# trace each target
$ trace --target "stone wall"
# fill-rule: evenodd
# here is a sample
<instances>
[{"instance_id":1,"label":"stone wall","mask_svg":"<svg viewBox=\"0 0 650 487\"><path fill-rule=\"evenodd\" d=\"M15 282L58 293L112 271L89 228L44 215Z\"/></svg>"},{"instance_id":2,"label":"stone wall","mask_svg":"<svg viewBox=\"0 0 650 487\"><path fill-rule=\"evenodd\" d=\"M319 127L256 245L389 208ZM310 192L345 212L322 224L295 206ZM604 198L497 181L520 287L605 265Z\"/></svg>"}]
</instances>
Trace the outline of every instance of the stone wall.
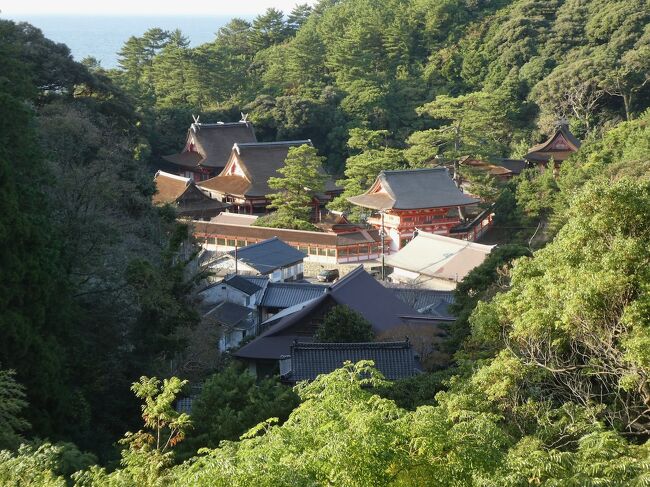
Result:
<instances>
[{"instance_id":1,"label":"stone wall","mask_svg":"<svg viewBox=\"0 0 650 487\"><path fill-rule=\"evenodd\" d=\"M323 270L330 269L338 269L341 277L355 269L360 265L363 265L366 270L369 271L371 267L381 266L379 262L374 260L370 261L367 261L351 263L324 263L304 261L304 273L305 277L314 277Z\"/></svg>"}]
</instances>

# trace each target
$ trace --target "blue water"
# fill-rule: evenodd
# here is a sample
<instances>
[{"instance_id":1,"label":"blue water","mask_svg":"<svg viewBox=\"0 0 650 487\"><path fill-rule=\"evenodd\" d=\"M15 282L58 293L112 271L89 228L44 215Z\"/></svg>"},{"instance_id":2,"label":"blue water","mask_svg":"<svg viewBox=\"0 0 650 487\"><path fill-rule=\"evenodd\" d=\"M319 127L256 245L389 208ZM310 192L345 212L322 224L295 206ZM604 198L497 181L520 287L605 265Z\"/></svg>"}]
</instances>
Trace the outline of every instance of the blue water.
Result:
<instances>
[{"instance_id":1,"label":"blue water","mask_svg":"<svg viewBox=\"0 0 650 487\"><path fill-rule=\"evenodd\" d=\"M194 46L213 40L218 29L230 21L232 17L154 16L89 16L49 15L29 15L25 16L8 17L9 20L28 22L41 29L46 37L54 41L67 44L75 59L79 61L88 56L92 56L98 59L104 68L117 68L117 53L130 36L141 36L148 28L157 27L167 30L180 29L190 42Z\"/></svg>"}]
</instances>

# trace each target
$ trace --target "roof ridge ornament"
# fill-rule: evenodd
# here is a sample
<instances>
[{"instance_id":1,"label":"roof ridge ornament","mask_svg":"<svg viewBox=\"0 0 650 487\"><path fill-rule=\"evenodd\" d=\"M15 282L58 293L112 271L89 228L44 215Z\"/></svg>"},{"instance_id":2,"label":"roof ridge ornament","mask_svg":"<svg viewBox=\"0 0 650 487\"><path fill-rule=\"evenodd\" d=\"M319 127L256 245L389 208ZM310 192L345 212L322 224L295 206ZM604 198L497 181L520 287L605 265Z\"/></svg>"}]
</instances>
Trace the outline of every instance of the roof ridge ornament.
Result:
<instances>
[{"instance_id":1,"label":"roof ridge ornament","mask_svg":"<svg viewBox=\"0 0 650 487\"><path fill-rule=\"evenodd\" d=\"M240 112L241 118L240 122L247 123L248 123L248 118L249 114L248 113Z\"/></svg>"}]
</instances>

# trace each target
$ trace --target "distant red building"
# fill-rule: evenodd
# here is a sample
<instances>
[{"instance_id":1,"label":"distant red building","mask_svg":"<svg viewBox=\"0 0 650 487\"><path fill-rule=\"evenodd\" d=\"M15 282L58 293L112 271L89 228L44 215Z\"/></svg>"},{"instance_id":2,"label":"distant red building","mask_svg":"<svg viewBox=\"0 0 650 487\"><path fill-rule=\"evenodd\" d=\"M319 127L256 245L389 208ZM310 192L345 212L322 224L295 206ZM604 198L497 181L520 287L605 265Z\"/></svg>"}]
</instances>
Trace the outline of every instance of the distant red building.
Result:
<instances>
[{"instance_id":1,"label":"distant red building","mask_svg":"<svg viewBox=\"0 0 650 487\"><path fill-rule=\"evenodd\" d=\"M412 238L416 229L438 234L473 240L491 223L491 212L481 214L478 209L479 200L464 193L457 187L445 167L387 171L381 172L372 186L366 193L348 199L351 203L372 210L367 222L379 230L383 228L390 240L390 251L396 251L405 246ZM475 222L470 215L478 215L482 218Z\"/></svg>"},{"instance_id":2,"label":"distant red building","mask_svg":"<svg viewBox=\"0 0 650 487\"><path fill-rule=\"evenodd\" d=\"M548 167L549 161L554 160L554 169L558 169L561 163L580 148L581 142L571 133L566 125L560 125L556 130L552 136L545 141L530 148L524 159L532 165L540 167Z\"/></svg>"}]
</instances>

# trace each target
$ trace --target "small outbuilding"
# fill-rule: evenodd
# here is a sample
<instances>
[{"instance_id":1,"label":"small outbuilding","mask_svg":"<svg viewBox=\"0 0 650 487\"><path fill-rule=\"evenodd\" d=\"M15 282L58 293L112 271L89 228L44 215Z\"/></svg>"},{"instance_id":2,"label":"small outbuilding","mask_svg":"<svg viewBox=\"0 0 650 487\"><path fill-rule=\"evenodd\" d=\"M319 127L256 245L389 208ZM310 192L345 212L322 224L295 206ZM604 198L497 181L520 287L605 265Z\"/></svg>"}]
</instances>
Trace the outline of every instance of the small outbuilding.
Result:
<instances>
[{"instance_id":1,"label":"small outbuilding","mask_svg":"<svg viewBox=\"0 0 650 487\"><path fill-rule=\"evenodd\" d=\"M277 236L269 239L233 250L217 258L210 267L219 274L224 275L234 273L238 274L267 276L271 282L283 282L303 279L303 261L307 255L282 241Z\"/></svg>"},{"instance_id":2,"label":"small outbuilding","mask_svg":"<svg viewBox=\"0 0 650 487\"><path fill-rule=\"evenodd\" d=\"M398 252L386 257L386 264L394 269L393 273L389 276L392 282L418 285L424 288L444 291L455 289L457 284L473 269L483 263L495 245L485 245L435 234L419 231L414 239Z\"/></svg>"}]
</instances>

